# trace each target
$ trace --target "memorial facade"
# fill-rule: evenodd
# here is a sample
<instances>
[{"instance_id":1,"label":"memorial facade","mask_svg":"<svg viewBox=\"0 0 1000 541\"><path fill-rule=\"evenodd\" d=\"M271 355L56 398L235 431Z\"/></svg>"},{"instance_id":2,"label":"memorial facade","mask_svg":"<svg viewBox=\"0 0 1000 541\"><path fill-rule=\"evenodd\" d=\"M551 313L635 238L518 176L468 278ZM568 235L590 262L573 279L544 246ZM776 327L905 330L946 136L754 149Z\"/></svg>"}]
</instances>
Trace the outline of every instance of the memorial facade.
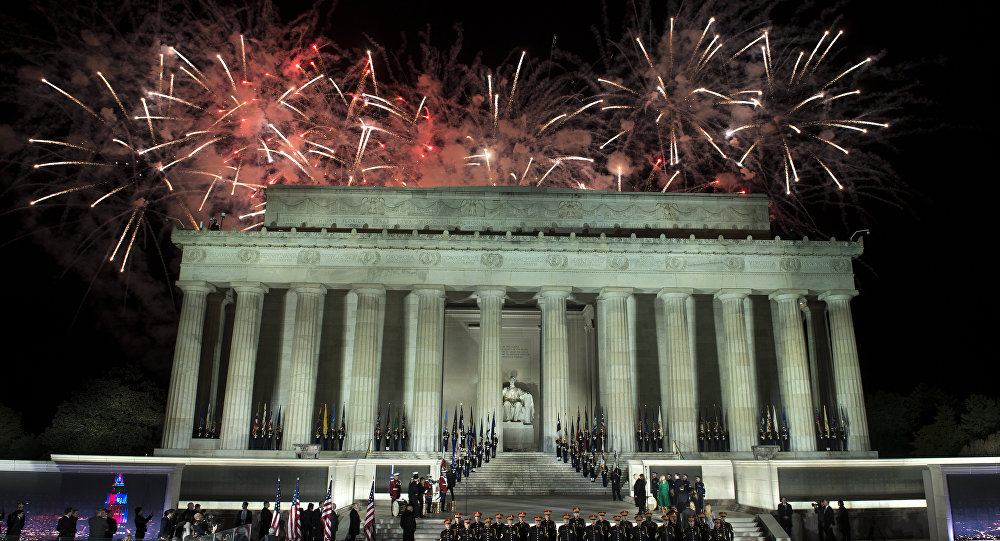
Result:
<instances>
[{"instance_id":1,"label":"memorial facade","mask_svg":"<svg viewBox=\"0 0 1000 541\"><path fill-rule=\"evenodd\" d=\"M608 452L635 453L635 429L643 412L662 422L666 451L696 458L704 418L719 417L728 431L730 456L745 457L758 442L764 410L786 423L789 455L817 452L816 428L831 416L850 422L845 434L847 453L870 451L850 303L856 293L851 261L863 251L861 242L769 239L768 198L750 195L614 193L579 190L477 187L440 189L275 186L268 189L264 226L258 231L174 231L173 240L183 251L179 286L183 298L160 456L290 456L296 444L311 443L325 403L347 426L342 453L368 451L381 407L405 408L412 452L441 453L445 417L459 409L467 422L496 421L501 450L553 450L558 426L581 411L600 412L606 425ZM279 451L251 450L251 430L262 406L280 411L284 430ZM207 417L218 422L217 437L194 438Z\"/></svg>"}]
</instances>

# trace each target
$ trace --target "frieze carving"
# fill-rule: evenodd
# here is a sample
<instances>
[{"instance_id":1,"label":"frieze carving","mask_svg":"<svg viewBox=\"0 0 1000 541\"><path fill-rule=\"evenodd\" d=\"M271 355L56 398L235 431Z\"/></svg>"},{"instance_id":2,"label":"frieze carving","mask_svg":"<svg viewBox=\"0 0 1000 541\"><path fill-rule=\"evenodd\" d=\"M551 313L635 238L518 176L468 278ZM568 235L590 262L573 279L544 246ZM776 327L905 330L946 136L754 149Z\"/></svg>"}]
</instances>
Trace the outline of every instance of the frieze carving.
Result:
<instances>
[{"instance_id":1,"label":"frieze carving","mask_svg":"<svg viewBox=\"0 0 1000 541\"><path fill-rule=\"evenodd\" d=\"M583 217L583 205L578 201L563 201L559 203L558 210L558 214L559 218L573 218L578 219Z\"/></svg>"},{"instance_id":2,"label":"frieze carving","mask_svg":"<svg viewBox=\"0 0 1000 541\"><path fill-rule=\"evenodd\" d=\"M666 256L666 269L673 271L681 271L686 270L687 266L687 259L682 256Z\"/></svg>"},{"instance_id":3,"label":"frieze carving","mask_svg":"<svg viewBox=\"0 0 1000 541\"><path fill-rule=\"evenodd\" d=\"M608 258L608 264L609 268L616 270L625 270L629 268L629 261L627 257L622 255L614 255Z\"/></svg>"},{"instance_id":4,"label":"frieze carving","mask_svg":"<svg viewBox=\"0 0 1000 541\"><path fill-rule=\"evenodd\" d=\"M678 215L678 208L676 204L670 203L658 203L656 206L659 210L663 218L664 219L672 221L676 220Z\"/></svg>"},{"instance_id":5,"label":"frieze carving","mask_svg":"<svg viewBox=\"0 0 1000 541\"><path fill-rule=\"evenodd\" d=\"M320 253L315 250L303 250L298 253L297 260L298 264L309 265L316 265L320 260Z\"/></svg>"},{"instance_id":6,"label":"frieze carving","mask_svg":"<svg viewBox=\"0 0 1000 541\"><path fill-rule=\"evenodd\" d=\"M485 203L481 200L475 199L466 199L461 202L460 211L462 216L469 217L485 217Z\"/></svg>"},{"instance_id":7,"label":"frieze carving","mask_svg":"<svg viewBox=\"0 0 1000 541\"><path fill-rule=\"evenodd\" d=\"M742 272L745 267L745 263L744 258L740 257L728 257L723 260L724 268L729 272Z\"/></svg>"},{"instance_id":8,"label":"frieze carving","mask_svg":"<svg viewBox=\"0 0 1000 541\"><path fill-rule=\"evenodd\" d=\"M441 260L441 254L437 252L425 252L420 252L419 258L418 258L421 264L434 266L439 264Z\"/></svg>"},{"instance_id":9,"label":"frieze carving","mask_svg":"<svg viewBox=\"0 0 1000 541\"><path fill-rule=\"evenodd\" d=\"M788 272L797 272L801 270L801 261L797 258L781 258L779 262L779 267L781 271Z\"/></svg>"},{"instance_id":10,"label":"frieze carving","mask_svg":"<svg viewBox=\"0 0 1000 541\"><path fill-rule=\"evenodd\" d=\"M553 268L566 268L568 264L568 256L561 254L551 254L545 259L548 265Z\"/></svg>"},{"instance_id":11,"label":"frieze carving","mask_svg":"<svg viewBox=\"0 0 1000 541\"><path fill-rule=\"evenodd\" d=\"M240 261L245 264L249 264L257 262L259 258L259 250L250 248L243 248L238 251L237 256Z\"/></svg>"},{"instance_id":12,"label":"frieze carving","mask_svg":"<svg viewBox=\"0 0 1000 541\"><path fill-rule=\"evenodd\" d=\"M831 270L836 273L849 273L852 269L852 267L849 259L838 259L831 259L829 262Z\"/></svg>"},{"instance_id":13,"label":"frieze carving","mask_svg":"<svg viewBox=\"0 0 1000 541\"><path fill-rule=\"evenodd\" d=\"M366 197L362 199L360 211L365 214L374 215L385 215L386 205L384 197Z\"/></svg>"},{"instance_id":14,"label":"frieze carving","mask_svg":"<svg viewBox=\"0 0 1000 541\"><path fill-rule=\"evenodd\" d=\"M369 250L361 253L359 257L360 262L365 265L374 265L378 263L381 259L380 253L376 251Z\"/></svg>"},{"instance_id":15,"label":"frieze carving","mask_svg":"<svg viewBox=\"0 0 1000 541\"><path fill-rule=\"evenodd\" d=\"M183 261L186 263L197 263L202 261L205 257L205 250L201 248L193 247L184 250L183 255Z\"/></svg>"},{"instance_id":16,"label":"frieze carving","mask_svg":"<svg viewBox=\"0 0 1000 541\"><path fill-rule=\"evenodd\" d=\"M493 252L482 254L480 259L482 266L490 268L496 268L500 267L503 263L503 258L501 254Z\"/></svg>"}]
</instances>

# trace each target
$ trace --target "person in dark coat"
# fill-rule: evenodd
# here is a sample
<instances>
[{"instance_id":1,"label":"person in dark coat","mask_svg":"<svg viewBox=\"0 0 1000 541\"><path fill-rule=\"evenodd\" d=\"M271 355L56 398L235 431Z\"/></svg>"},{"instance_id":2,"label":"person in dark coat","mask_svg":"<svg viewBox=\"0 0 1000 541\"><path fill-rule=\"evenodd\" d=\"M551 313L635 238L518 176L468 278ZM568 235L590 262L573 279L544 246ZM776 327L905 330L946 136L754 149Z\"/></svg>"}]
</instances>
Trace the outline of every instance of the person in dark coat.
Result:
<instances>
[{"instance_id":1,"label":"person in dark coat","mask_svg":"<svg viewBox=\"0 0 1000 541\"><path fill-rule=\"evenodd\" d=\"M842 500L838 502L837 525L840 532L842 541L851 541L851 532L850 521L848 511Z\"/></svg>"},{"instance_id":2,"label":"person in dark coat","mask_svg":"<svg viewBox=\"0 0 1000 541\"><path fill-rule=\"evenodd\" d=\"M787 497L782 497L777 509L777 520L780 526L784 529L786 534L791 535L792 525L792 517L793 513L792 506L787 501Z\"/></svg>"},{"instance_id":3,"label":"person in dark coat","mask_svg":"<svg viewBox=\"0 0 1000 541\"><path fill-rule=\"evenodd\" d=\"M413 505L407 505L405 510L400 515L400 527L402 528L403 536L403 541L414 541L414 534L417 526L416 523L416 519Z\"/></svg>"},{"instance_id":4,"label":"person in dark coat","mask_svg":"<svg viewBox=\"0 0 1000 541\"><path fill-rule=\"evenodd\" d=\"M643 473L639 475L633 486L633 495L635 503L638 508L639 512L644 514L646 510L646 497L647 499L646 481Z\"/></svg>"},{"instance_id":5,"label":"person in dark coat","mask_svg":"<svg viewBox=\"0 0 1000 541\"><path fill-rule=\"evenodd\" d=\"M168 509L161 518L158 536L158 541L170 541L172 538L174 527L173 518L174 520L175 513L173 509Z\"/></svg>"},{"instance_id":6,"label":"person in dark coat","mask_svg":"<svg viewBox=\"0 0 1000 541\"><path fill-rule=\"evenodd\" d=\"M236 526L251 525L253 524L253 516L252 512L248 508L249 503L247 501L243 501L241 509L237 516Z\"/></svg>"},{"instance_id":7,"label":"person in dark coat","mask_svg":"<svg viewBox=\"0 0 1000 541\"><path fill-rule=\"evenodd\" d=\"M262 508L258 515L259 517L258 523L257 538L259 539L266 535L271 525L273 514L269 507L269 502L265 501L262 506Z\"/></svg>"},{"instance_id":8,"label":"person in dark coat","mask_svg":"<svg viewBox=\"0 0 1000 541\"><path fill-rule=\"evenodd\" d=\"M107 539L113 539L115 533L117 532L119 524L118 523L110 509L105 508L105 513L108 526L108 532Z\"/></svg>"},{"instance_id":9,"label":"person in dark coat","mask_svg":"<svg viewBox=\"0 0 1000 541\"><path fill-rule=\"evenodd\" d=\"M352 507L349 514L349 527L345 541L354 541L356 537L360 532L360 516L358 512L359 504L355 502Z\"/></svg>"},{"instance_id":10,"label":"person in dark coat","mask_svg":"<svg viewBox=\"0 0 1000 541\"><path fill-rule=\"evenodd\" d=\"M90 541L109 539L108 528L108 522L105 510L103 509L96 509L94 516L89 519L88 518L89 536Z\"/></svg>"},{"instance_id":11,"label":"person in dark coat","mask_svg":"<svg viewBox=\"0 0 1000 541\"><path fill-rule=\"evenodd\" d=\"M147 533L148 523L152 517L152 512L145 516L142 515L143 508L140 506L135 509L134 514L134 521L136 530L135 537L136 541L142 541Z\"/></svg>"},{"instance_id":12,"label":"person in dark coat","mask_svg":"<svg viewBox=\"0 0 1000 541\"><path fill-rule=\"evenodd\" d=\"M813 504L817 516L819 541L836 541L833 533L834 517L834 511L829 506L828 500L824 500Z\"/></svg>"},{"instance_id":13,"label":"person in dark coat","mask_svg":"<svg viewBox=\"0 0 1000 541\"><path fill-rule=\"evenodd\" d=\"M73 515L73 508L66 508L64 515L60 517L57 523L56 529L59 541L68 541L73 539L76 534L76 520Z\"/></svg>"}]
</instances>

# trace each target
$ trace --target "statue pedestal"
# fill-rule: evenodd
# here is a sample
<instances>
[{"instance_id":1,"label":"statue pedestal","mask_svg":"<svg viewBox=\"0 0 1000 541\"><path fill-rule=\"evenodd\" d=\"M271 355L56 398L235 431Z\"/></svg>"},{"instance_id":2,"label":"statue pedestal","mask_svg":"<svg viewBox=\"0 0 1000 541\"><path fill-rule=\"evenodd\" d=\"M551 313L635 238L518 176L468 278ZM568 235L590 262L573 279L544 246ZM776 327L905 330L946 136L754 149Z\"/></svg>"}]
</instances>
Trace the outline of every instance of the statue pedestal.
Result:
<instances>
[{"instance_id":1,"label":"statue pedestal","mask_svg":"<svg viewBox=\"0 0 1000 541\"><path fill-rule=\"evenodd\" d=\"M502 423L504 450L521 451L537 451L537 445L535 441L535 427L532 425L525 425L520 422L512 422L508 421Z\"/></svg>"}]
</instances>

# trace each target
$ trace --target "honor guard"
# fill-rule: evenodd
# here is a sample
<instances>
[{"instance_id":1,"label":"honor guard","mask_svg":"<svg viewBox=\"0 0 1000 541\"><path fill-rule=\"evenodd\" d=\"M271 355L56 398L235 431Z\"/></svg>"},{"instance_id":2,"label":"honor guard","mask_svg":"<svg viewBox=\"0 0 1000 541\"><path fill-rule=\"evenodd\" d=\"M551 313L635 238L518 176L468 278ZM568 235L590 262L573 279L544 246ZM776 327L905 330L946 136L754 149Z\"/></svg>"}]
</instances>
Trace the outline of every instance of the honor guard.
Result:
<instances>
[{"instance_id":1,"label":"honor guard","mask_svg":"<svg viewBox=\"0 0 1000 541\"><path fill-rule=\"evenodd\" d=\"M520 535L514 521L514 515L507 515L506 520L506 524L500 528L500 541L520 541Z\"/></svg>"},{"instance_id":2,"label":"honor guard","mask_svg":"<svg viewBox=\"0 0 1000 541\"><path fill-rule=\"evenodd\" d=\"M563 514L563 524L558 527L558 541L577 541L576 529L570 521L571 517L569 514Z\"/></svg>"},{"instance_id":3,"label":"honor guard","mask_svg":"<svg viewBox=\"0 0 1000 541\"><path fill-rule=\"evenodd\" d=\"M481 519L482 514L478 511L473 513L473 520L470 526L471 533L471 537L472 541L481 541L482 539L483 530L485 526Z\"/></svg>"},{"instance_id":4,"label":"honor guard","mask_svg":"<svg viewBox=\"0 0 1000 541\"><path fill-rule=\"evenodd\" d=\"M541 525L545 531L548 541L556 541L557 532L556 525L551 519L552 510L545 510L543 513L544 517L543 522L542 520Z\"/></svg>"},{"instance_id":5,"label":"honor guard","mask_svg":"<svg viewBox=\"0 0 1000 541\"><path fill-rule=\"evenodd\" d=\"M536 516L534 518L534 524L528 530L527 541L549 541L548 538L547 533L542 524L542 517Z\"/></svg>"},{"instance_id":6,"label":"honor guard","mask_svg":"<svg viewBox=\"0 0 1000 541\"><path fill-rule=\"evenodd\" d=\"M451 530L455 541L471 541L470 534L465 522L460 514L456 513L454 519L454 523Z\"/></svg>"},{"instance_id":7,"label":"honor guard","mask_svg":"<svg viewBox=\"0 0 1000 541\"><path fill-rule=\"evenodd\" d=\"M496 531L493 527L492 521L492 517L486 517L484 519L485 523L480 530L480 534L479 541L498 541Z\"/></svg>"},{"instance_id":8,"label":"honor guard","mask_svg":"<svg viewBox=\"0 0 1000 541\"><path fill-rule=\"evenodd\" d=\"M726 521L727 513L728 512L722 511L718 513L720 521L720 529L722 536L721 541L734 541L734 533L732 525Z\"/></svg>"},{"instance_id":9,"label":"honor guard","mask_svg":"<svg viewBox=\"0 0 1000 541\"><path fill-rule=\"evenodd\" d=\"M611 523L606 520L606 511L599 511L596 526L597 541L609 541L610 535Z\"/></svg>"},{"instance_id":10,"label":"honor guard","mask_svg":"<svg viewBox=\"0 0 1000 541\"><path fill-rule=\"evenodd\" d=\"M701 535L702 541L711 541L712 528L710 524L706 521L706 514L702 512L697 514L696 525Z\"/></svg>"},{"instance_id":11,"label":"honor guard","mask_svg":"<svg viewBox=\"0 0 1000 541\"><path fill-rule=\"evenodd\" d=\"M587 522L580 516L581 509L575 506L572 510L572 517L570 517L570 524L573 528L577 539L581 539L583 536L583 532Z\"/></svg>"},{"instance_id":12,"label":"honor guard","mask_svg":"<svg viewBox=\"0 0 1000 541\"><path fill-rule=\"evenodd\" d=\"M577 541L599 541L598 536L598 526L597 515L591 515L588 517L589 523L582 529L581 536Z\"/></svg>"},{"instance_id":13,"label":"honor guard","mask_svg":"<svg viewBox=\"0 0 1000 541\"><path fill-rule=\"evenodd\" d=\"M631 541L629 533L625 525L621 515L614 515L613 519L617 522L615 525L610 528L609 541Z\"/></svg>"},{"instance_id":14,"label":"honor guard","mask_svg":"<svg viewBox=\"0 0 1000 541\"><path fill-rule=\"evenodd\" d=\"M662 519L662 524L657 528L657 532L656 537L657 541L674 541L672 527L668 516L663 514Z\"/></svg>"},{"instance_id":15,"label":"honor guard","mask_svg":"<svg viewBox=\"0 0 1000 541\"><path fill-rule=\"evenodd\" d=\"M704 541L701 536L700 532L695 523L695 516L688 516L686 523L683 529L683 541Z\"/></svg>"},{"instance_id":16,"label":"honor guard","mask_svg":"<svg viewBox=\"0 0 1000 541\"><path fill-rule=\"evenodd\" d=\"M719 517L713 518L714 526L711 530L710 537L706 540L702 541L721 541L725 538L725 534L721 526L722 519Z\"/></svg>"},{"instance_id":17,"label":"honor guard","mask_svg":"<svg viewBox=\"0 0 1000 541\"><path fill-rule=\"evenodd\" d=\"M517 514L518 521L515 525L517 529L518 533L518 541L527 541L529 532L530 526L526 521L526 513L522 511Z\"/></svg>"},{"instance_id":18,"label":"honor guard","mask_svg":"<svg viewBox=\"0 0 1000 541\"><path fill-rule=\"evenodd\" d=\"M494 537L497 541L501 541L501 535L504 524L503 523L503 513L496 513L492 525Z\"/></svg>"},{"instance_id":19,"label":"honor guard","mask_svg":"<svg viewBox=\"0 0 1000 541\"><path fill-rule=\"evenodd\" d=\"M652 513L646 512L642 521L643 522L638 522L634 530L634 541L655 541L656 535L656 525L652 521Z\"/></svg>"},{"instance_id":20,"label":"honor guard","mask_svg":"<svg viewBox=\"0 0 1000 541\"><path fill-rule=\"evenodd\" d=\"M452 520L444 520L444 528L441 532L439 536L439 541L456 541L455 537L451 529Z\"/></svg>"},{"instance_id":21,"label":"honor guard","mask_svg":"<svg viewBox=\"0 0 1000 541\"><path fill-rule=\"evenodd\" d=\"M398 473L394 473L392 478L390 480L389 487L388 491L392 502L394 502L400 498L401 490L401 484Z\"/></svg>"}]
</instances>

